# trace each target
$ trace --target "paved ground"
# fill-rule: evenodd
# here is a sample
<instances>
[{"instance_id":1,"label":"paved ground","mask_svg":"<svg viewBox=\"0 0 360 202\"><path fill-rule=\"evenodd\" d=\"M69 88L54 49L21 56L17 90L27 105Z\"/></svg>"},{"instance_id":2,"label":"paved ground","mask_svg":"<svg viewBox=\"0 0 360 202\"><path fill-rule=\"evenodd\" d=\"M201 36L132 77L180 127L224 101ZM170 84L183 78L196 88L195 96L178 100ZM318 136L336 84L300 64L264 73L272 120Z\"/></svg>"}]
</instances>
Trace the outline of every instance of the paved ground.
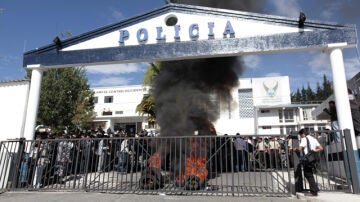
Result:
<instances>
[{"instance_id":1,"label":"paved ground","mask_svg":"<svg viewBox=\"0 0 360 202\"><path fill-rule=\"evenodd\" d=\"M338 202L342 201L351 202L360 202L360 195L337 192L331 192L319 193L318 197L305 196L304 194L298 194L297 196L287 197L232 197L228 196L224 197L218 196L184 196L154 195L119 194L112 194L77 192L7 192L0 194L0 202L18 202L22 201L31 202L39 202L43 201L50 202L97 202L101 201L118 202L146 201L153 202L171 201L184 202L190 201L209 202L225 201L230 202L234 201L239 202L288 202L301 201L312 202Z\"/></svg>"}]
</instances>

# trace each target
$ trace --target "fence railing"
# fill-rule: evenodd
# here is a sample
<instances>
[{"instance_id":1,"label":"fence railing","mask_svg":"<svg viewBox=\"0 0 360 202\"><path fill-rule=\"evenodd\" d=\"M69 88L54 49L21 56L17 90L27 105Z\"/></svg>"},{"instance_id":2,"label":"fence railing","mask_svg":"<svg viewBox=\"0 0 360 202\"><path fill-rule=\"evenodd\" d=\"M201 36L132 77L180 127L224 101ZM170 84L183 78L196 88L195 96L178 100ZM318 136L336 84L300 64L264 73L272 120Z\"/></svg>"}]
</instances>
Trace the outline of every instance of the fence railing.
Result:
<instances>
[{"instance_id":1,"label":"fence railing","mask_svg":"<svg viewBox=\"0 0 360 202\"><path fill-rule=\"evenodd\" d=\"M84 191L127 193L156 193L206 195L231 195L235 196L244 195L290 195L293 191L294 178L293 161L293 153L288 151L289 147L284 136L277 136L278 140L274 141L273 136L251 138L244 136L193 136L189 137L94 138L72 139L48 139L29 141L6 141L0 143L0 188L7 191L30 190L53 191ZM326 141L327 149L322 156L319 171L316 175L317 182L322 190L330 190L349 189L349 184L346 168L342 156L343 146L332 146Z\"/></svg>"}]
</instances>

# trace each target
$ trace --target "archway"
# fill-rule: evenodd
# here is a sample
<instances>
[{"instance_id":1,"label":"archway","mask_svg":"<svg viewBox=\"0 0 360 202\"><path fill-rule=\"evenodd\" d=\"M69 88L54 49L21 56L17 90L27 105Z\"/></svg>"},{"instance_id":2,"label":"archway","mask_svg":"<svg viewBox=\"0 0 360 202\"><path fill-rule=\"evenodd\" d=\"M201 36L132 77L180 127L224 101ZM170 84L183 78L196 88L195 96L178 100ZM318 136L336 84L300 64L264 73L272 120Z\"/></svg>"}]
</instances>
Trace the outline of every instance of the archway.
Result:
<instances>
[{"instance_id":1,"label":"archway","mask_svg":"<svg viewBox=\"0 0 360 202\"><path fill-rule=\"evenodd\" d=\"M32 70L31 86L28 104L24 137L30 140L33 136L39 99L42 72L50 68L62 68L81 65L115 64L135 62L145 62L175 60L197 58L234 56L280 52L319 50L328 52L330 57L334 85L335 99L339 107L338 113L340 128L343 129L347 128L352 129L352 123L349 103L347 97L347 91L342 49L355 47L357 43L356 31L355 26L331 24L316 22L301 22L297 19L290 19L281 17L204 7L170 4L159 9L107 26L100 28L66 40L55 39L53 44L24 53L24 67ZM353 130L351 130L354 149L356 148Z\"/></svg>"}]
</instances>

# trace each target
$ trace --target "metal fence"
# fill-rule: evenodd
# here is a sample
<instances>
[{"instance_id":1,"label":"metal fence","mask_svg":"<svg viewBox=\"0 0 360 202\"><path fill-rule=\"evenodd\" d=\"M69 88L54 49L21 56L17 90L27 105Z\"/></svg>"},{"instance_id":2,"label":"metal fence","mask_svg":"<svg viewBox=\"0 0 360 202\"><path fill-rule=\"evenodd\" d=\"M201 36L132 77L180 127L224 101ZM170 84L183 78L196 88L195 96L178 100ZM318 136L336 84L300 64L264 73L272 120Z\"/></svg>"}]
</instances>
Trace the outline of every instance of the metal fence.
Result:
<instances>
[{"instance_id":1,"label":"metal fence","mask_svg":"<svg viewBox=\"0 0 360 202\"><path fill-rule=\"evenodd\" d=\"M322 191L341 191L350 192L352 187L351 181L349 165L345 144L345 140L344 136L343 131L331 131L327 130L325 131L321 131L313 132L312 135L316 137L321 145L323 146L324 150L319 153L319 160L315 167L313 171L315 180L321 192ZM294 158L294 165L295 172L291 173L292 178L295 179L296 168L299 168L299 157L293 152ZM302 176L304 188L304 190L309 190L309 185L307 181L304 176ZM299 142L295 139L296 140L292 142L294 147L298 146Z\"/></svg>"},{"instance_id":2,"label":"metal fence","mask_svg":"<svg viewBox=\"0 0 360 202\"><path fill-rule=\"evenodd\" d=\"M230 195L234 196L253 195L279 195L288 196L293 192L294 176L293 163L293 154L288 152L288 146L284 136L277 136L278 140L274 140L272 136L254 138L243 136L192 136L188 137L95 138L71 139L49 139L29 141L6 141L0 143L0 189L7 191L29 190L40 191L90 191L99 192L153 194L163 193L169 194L204 195ZM323 153L316 177L318 183L321 190L348 190L350 184L348 179L346 166L343 160L343 144L339 143L334 146L325 141L327 150Z\"/></svg>"}]
</instances>

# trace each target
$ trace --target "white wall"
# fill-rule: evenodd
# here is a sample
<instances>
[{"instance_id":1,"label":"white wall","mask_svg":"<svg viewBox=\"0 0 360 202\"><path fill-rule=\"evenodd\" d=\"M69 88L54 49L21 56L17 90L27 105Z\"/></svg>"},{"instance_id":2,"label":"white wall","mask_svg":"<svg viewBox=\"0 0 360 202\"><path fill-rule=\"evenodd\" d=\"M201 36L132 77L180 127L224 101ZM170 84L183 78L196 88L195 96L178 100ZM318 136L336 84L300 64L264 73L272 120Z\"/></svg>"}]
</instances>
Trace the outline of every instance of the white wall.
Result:
<instances>
[{"instance_id":1,"label":"white wall","mask_svg":"<svg viewBox=\"0 0 360 202\"><path fill-rule=\"evenodd\" d=\"M4 82L0 83L0 125L1 127L0 140L19 138L22 136L25 118L26 109L28 93L29 91L30 81L13 81L11 82Z\"/></svg>"},{"instance_id":2,"label":"white wall","mask_svg":"<svg viewBox=\"0 0 360 202\"><path fill-rule=\"evenodd\" d=\"M282 76L280 77L270 77L256 78L252 79L252 80L254 103L255 106L270 105L290 104L291 102L290 90L289 79L287 76Z\"/></svg>"},{"instance_id":3,"label":"white wall","mask_svg":"<svg viewBox=\"0 0 360 202\"><path fill-rule=\"evenodd\" d=\"M109 110L113 112L113 116L139 116L135 111L136 107L141 101L144 95L148 93L148 88L140 85L135 85L133 86L112 87L100 88L94 88L95 95L93 96L98 97L98 102L95 106L94 110L97 114L98 117L102 116L102 112L105 110ZM113 96L113 103L104 103L105 96ZM123 114L119 115L114 114L117 111L123 111Z\"/></svg>"}]
</instances>

